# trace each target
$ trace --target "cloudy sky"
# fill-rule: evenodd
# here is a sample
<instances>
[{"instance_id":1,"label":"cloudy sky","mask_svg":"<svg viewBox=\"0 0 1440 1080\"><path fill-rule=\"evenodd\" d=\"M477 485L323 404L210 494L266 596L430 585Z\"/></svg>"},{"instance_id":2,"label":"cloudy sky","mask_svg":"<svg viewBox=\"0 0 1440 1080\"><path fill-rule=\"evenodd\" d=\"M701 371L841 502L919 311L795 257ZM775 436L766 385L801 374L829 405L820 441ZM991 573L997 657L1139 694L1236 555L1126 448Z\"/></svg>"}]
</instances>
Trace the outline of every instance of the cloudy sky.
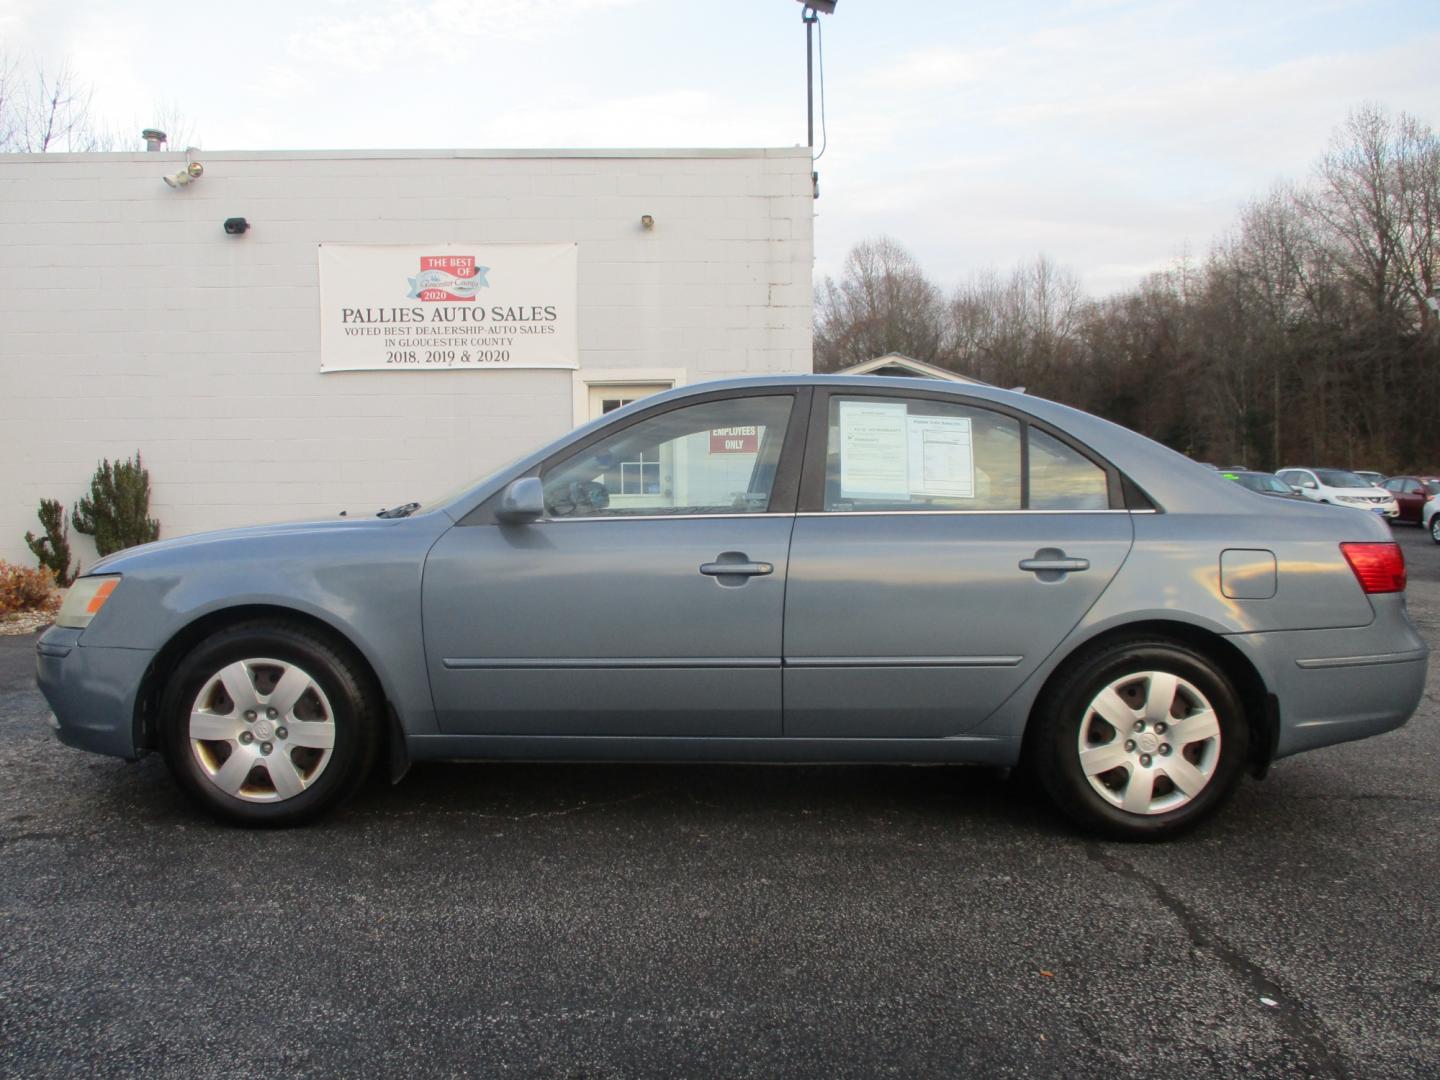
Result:
<instances>
[{"instance_id":1,"label":"cloudy sky","mask_svg":"<svg viewBox=\"0 0 1440 1080\"><path fill-rule=\"evenodd\" d=\"M1279 180L1303 178L1348 109L1369 100L1440 125L1440 4L1433 0L1203 0L1031 0L1026 3L840 0L836 15L823 17L828 148L822 159L816 238L817 273L834 272L852 242L882 233L898 238L947 287L982 268L1004 269L1041 251L1074 268L1096 294L1123 288L1184 253L1203 255L1243 202ZM205 148L789 146L804 142L804 33L797 0L355 0L251 0L244 4L167 0L0 0L0 51L24 63L65 61L95 88L97 107L118 129L139 129L163 107L179 111Z\"/></svg>"}]
</instances>

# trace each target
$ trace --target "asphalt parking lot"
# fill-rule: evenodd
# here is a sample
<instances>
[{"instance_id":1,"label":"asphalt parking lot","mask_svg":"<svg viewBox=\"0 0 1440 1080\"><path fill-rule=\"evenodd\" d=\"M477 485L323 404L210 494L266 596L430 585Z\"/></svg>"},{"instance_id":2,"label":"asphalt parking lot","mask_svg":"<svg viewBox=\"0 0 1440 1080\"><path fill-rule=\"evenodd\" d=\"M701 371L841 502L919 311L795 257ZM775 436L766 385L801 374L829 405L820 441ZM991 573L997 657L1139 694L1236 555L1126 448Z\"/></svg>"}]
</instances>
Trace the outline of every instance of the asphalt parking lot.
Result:
<instances>
[{"instance_id":1,"label":"asphalt parking lot","mask_svg":"<svg viewBox=\"0 0 1440 1080\"><path fill-rule=\"evenodd\" d=\"M155 757L133 765L72 751L53 741L33 678L33 636L0 640L0 1075L791 1076L1211 1076L1420 1077L1440 1071L1440 717L1434 673L1420 714L1400 732L1283 761L1263 783L1251 781L1213 825L1165 846L1100 843L1073 834L1017 781L977 768L453 765L417 767L398 788L375 783L342 813L309 829L263 834L214 825L185 804ZM1440 644L1440 549L1417 529L1396 528L1411 565L1411 612L1433 645Z\"/></svg>"}]
</instances>

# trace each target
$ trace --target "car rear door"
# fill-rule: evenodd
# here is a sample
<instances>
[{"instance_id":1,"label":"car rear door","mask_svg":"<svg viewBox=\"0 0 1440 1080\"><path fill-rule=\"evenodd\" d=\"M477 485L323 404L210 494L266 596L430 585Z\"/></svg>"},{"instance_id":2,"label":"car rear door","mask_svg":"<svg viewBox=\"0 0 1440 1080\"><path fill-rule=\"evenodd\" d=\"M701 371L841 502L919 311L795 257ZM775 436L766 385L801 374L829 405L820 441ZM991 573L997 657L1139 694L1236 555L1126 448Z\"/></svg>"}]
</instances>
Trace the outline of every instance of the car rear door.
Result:
<instances>
[{"instance_id":1,"label":"car rear door","mask_svg":"<svg viewBox=\"0 0 1440 1080\"><path fill-rule=\"evenodd\" d=\"M800 506L792 541L785 615L784 669L785 735L793 737L928 738L949 736L974 727L1011 694L1061 642L1099 597L1124 561L1134 538L1130 514L1120 506L1119 475L1078 446L1015 411L938 392L877 391L816 393Z\"/></svg>"}]
</instances>

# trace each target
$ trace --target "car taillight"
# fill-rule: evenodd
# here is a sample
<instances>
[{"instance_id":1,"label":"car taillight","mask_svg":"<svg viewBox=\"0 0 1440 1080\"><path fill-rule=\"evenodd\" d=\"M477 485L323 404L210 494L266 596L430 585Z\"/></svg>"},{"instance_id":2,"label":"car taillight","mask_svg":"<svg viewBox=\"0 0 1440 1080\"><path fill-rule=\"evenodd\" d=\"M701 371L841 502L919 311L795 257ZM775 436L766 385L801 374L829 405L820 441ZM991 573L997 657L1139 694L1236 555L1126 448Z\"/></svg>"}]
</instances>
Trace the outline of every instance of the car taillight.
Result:
<instances>
[{"instance_id":1,"label":"car taillight","mask_svg":"<svg viewBox=\"0 0 1440 1080\"><path fill-rule=\"evenodd\" d=\"M1397 543L1372 543L1346 542L1340 544L1341 550L1363 590L1366 594L1400 592L1406 590L1407 574L1403 552Z\"/></svg>"}]
</instances>

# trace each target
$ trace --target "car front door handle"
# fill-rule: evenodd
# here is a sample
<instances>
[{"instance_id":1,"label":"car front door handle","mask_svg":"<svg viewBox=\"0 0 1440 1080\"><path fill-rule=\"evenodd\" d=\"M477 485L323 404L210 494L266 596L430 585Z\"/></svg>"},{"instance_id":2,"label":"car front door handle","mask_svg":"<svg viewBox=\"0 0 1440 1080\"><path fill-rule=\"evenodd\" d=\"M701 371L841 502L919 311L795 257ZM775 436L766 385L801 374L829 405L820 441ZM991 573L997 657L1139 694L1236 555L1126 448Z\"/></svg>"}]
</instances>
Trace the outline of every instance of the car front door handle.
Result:
<instances>
[{"instance_id":1,"label":"car front door handle","mask_svg":"<svg viewBox=\"0 0 1440 1080\"><path fill-rule=\"evenodd\" d=\"M741 561L719 561L703 564L699 568L700 574L717 577L738 576L758 576L771 574L774 570L773 564L765 562Z\"/></svg>"}]
</instances>

